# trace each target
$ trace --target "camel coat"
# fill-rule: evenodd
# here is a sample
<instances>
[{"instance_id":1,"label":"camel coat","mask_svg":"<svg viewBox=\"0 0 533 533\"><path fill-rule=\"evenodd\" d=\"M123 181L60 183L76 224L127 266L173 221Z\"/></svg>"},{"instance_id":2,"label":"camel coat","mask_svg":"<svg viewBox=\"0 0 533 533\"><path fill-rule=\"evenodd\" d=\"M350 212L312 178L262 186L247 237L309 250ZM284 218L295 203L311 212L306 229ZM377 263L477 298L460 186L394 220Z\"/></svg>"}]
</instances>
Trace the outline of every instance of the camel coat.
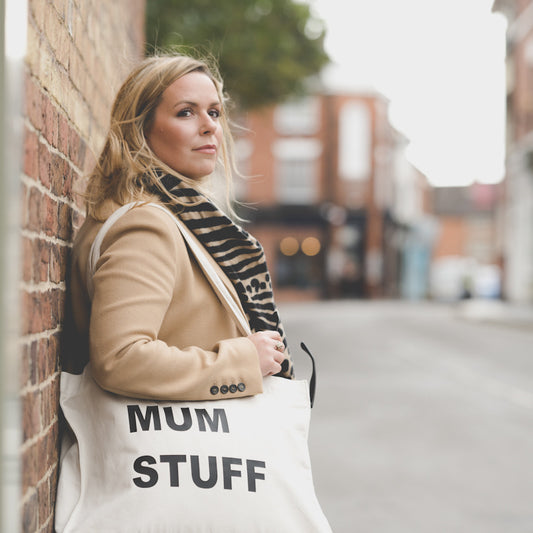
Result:
<instances>
[{"instance_id":1,"label":"camel coat","mask_svg":"<svg viewBox=\"0 0 533 533\"><path fill-rule=\"evenodd\" d=\"M152 399L198 400L245 396L262 392L262 377L255 345L241 333L233 318L225 309L185 243L183 237L170 216L156 207L144 205L132 209L115 222L103 240L100 256L93 279L94 293L92 304L87 293L86 265L91 245L102 223L87 217L74 242L71 278L72 314L79 350L88 345L94 378L102 388L121 395ZM238 297L231 283L215 262L211 260L233 297L238 303ZM109 205L109 214L117 207Z\"/></svg>"}]
</instances>

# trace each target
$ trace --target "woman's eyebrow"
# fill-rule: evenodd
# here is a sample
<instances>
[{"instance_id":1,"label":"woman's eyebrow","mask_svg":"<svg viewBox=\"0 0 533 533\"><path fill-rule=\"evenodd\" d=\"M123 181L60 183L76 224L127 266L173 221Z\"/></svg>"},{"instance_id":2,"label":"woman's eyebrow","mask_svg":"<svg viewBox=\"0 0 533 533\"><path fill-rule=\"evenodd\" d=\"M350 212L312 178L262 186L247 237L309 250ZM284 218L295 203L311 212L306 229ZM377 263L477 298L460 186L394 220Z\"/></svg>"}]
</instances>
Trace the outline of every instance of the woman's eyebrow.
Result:
<instances>
[{"instance_id":1,"label":"woman's eyebrow","mask_svg":"<svg viewBox=\"0 0 533 533\"><path fill-rule=\"evenodd\" d=\"M180 100L173 105L173 109L174 108L181 105L188 105L194 107L199 107L199 105L201 105L196 102L185 100ZM221 105L220 101L215 101L211 103L210 103L208 107L210 107L221 106Z\"/></svg>"}]
</instances>

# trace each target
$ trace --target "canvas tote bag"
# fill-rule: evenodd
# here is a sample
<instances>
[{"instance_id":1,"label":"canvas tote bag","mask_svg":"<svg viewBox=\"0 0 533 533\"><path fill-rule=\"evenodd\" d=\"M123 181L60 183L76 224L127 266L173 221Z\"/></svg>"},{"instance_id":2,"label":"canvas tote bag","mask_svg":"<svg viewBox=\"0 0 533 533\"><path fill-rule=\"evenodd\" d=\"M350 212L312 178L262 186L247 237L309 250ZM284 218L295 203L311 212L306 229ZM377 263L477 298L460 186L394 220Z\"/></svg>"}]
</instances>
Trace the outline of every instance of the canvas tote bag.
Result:
<instances>
[{"instance_id":1,"label":"canvas tote bag","mask_svg":"<svg viewBox=\"0 0 533 533\"><path fill-rule=\"evenodd\" d=\"M307 442L310 417L310 400L307 382L274 377L264 377L264 393L257 396L227 400L186 402L142 400L120 396L101 389L93 379L89 363L81 375L61 373L60 403L64 416L72 431L65 432L62 444L56 508L55 528L58 533L182 533L323 533L332 532L315 495ZM210 279L223 301L241 324L247 322L220 279ZM114 221L132 206L128 205L102 228L93 246L90 263L94 266L104 234ZM210 266L205 255L184 228L179 227L205 272Z\"/></svg>"}]
</instances>

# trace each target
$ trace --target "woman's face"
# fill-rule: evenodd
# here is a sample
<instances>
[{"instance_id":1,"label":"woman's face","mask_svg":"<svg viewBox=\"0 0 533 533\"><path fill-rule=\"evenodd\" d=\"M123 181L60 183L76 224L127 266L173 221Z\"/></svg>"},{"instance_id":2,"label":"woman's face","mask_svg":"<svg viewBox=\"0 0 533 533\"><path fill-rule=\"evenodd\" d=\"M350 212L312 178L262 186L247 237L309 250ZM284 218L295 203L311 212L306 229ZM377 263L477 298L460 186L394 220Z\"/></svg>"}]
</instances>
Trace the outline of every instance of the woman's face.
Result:
<instances>
[{"instance_id":1,"label":"woman's face","mask_svg":"<svg viewBox=\"0 0 533 533\"><path fill-rule=\"evenodd\" d=\"M201 72L191 72L173 82L163 93L162 98L154 113L154 119L146 135L148 145L161 161L177 172L191 179L198 179L208 175L214 171L217 159L217 153L222 141L222 128L219 121L222 108L215 85L207 75Z\"/></svg>"}]
</instances>

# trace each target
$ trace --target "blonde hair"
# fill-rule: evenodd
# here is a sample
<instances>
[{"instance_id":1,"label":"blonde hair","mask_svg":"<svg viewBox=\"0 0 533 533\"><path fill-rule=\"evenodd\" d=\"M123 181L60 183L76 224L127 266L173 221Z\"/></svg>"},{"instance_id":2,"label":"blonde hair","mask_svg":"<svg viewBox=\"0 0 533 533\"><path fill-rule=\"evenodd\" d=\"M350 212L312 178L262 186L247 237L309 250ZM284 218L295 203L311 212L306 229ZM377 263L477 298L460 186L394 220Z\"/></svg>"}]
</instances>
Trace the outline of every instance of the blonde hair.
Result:
<instances>
[{"instance_id":1,"label":"blonde hair","mask_svg":"<svg viewBox=\"0 0 533 533\"><path fill-rule=\"evenodd\" d=\"M227 101L223 93L223 84L217 69L203 60L196 59L187 55L176 54L153 56L145 59L132 71L117 93L111 112L110 128L94 169L89 175L86 192L87 214L97 219L101 218L100 210L104 200L111 199L120 205L133 201L144 200L154 196L155 191L164 192L167 198L169 194L160 183L157 169L181 179L185 184L199 189L198 182L181 175L160 160L148 146L145 133L150 127L156 108L161 100L163 92L176 80L191 72L201 72L206 74L215 85L222 107L220 122L223 133L223 138L218 165L221 166L226 179L227 207L231 210L232 173L235 169L233 153L233 142L227 116ZM169 202L173 204L181 204L177 197L169 197Z\"/></svg>"}]
</instances>

